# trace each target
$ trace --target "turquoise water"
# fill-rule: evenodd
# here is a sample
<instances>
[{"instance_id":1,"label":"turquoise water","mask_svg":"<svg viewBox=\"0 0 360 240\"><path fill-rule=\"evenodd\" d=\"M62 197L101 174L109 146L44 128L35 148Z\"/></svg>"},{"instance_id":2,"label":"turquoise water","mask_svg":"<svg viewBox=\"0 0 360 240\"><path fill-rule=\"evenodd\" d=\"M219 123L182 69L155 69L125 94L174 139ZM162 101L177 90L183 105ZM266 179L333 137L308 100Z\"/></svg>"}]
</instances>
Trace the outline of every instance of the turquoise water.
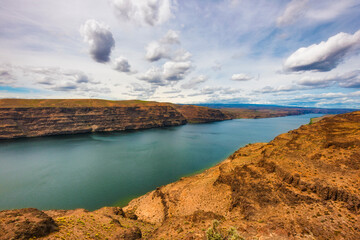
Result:
<instances>
[{"instance_id":1,"label":"turquoise water","mask_svg":"<svg viewBox=\"0 0 360 240\"><path fill-rule=\"evenodd\" d=\"M175 127L126 132L103 134L92 134L24 139L0 142L0 209L35 207L41 209L62 209L85 208L91 210L121 202L152 190L159 186L175 181L181 177L211 166L221 161L239 148L249 143L269 141L279 134L308 123L310 118L320 116L316 114L265 119L242 119L202 124L191 124Z\"/></svg>"}]
</instances>

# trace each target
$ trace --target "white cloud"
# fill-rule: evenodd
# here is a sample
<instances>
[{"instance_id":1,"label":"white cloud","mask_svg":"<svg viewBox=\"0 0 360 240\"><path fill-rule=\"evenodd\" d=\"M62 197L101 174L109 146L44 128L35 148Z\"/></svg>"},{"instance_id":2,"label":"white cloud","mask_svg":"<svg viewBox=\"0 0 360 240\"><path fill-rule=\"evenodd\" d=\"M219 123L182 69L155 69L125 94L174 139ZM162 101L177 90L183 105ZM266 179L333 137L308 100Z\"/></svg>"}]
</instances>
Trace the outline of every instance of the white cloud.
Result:
<instances>
[{"instance_id":1,"label":"white cloud","mask_svg":"<svg viewBox=\"0 0 360 240\"><path fill-rule=\"evenodd\" d=\"M196 77L194 77L189 81L188 82L181 85L182 88L185 89L192 89L196 87L200 84L206 82L208 79L208 77L204 75L200 75Z\"/></svg>"},{"instance_id":2,"label":"white cloud","mask_svg":"<svg viewBox=\"0 0 360 240\"><path fill-rule=\"evenodd\" d=\"M84 42L88 43L89 47L89 52L92 58L96 61L101 63L110 62L110 56L111 52L115 45L115 42L112 34L110 31L109 27L92 19L85 22L80 28L80 32L83 37Z\"/></svg>"},{"instance_id":3,"label":"white cloud","mask_svg":"<svg viewBox=\"0 0 360 240\"><path fill-rule=\"evenodd\" d=\"M163 58L169 58L169 50L163 45L158 42L151 42L146 48L146 53L145 57L148 61L152 62L157 61Z\"/></svg>"},{"instance_id":4,"label":"white cloud","mask_svg":"<svg viewBox=\"0 0 360 240\"><path fill-rule=\"evenodd\" d=\"M160 41L163 43L168 44L180 44L179 36L179 32L173 30L169 30L165 35Z\"/></svg>"},{"instance_id":5,"label":"white cloud","mask_svg":"<svg viewBox=\"0 0 360 240\"><path fill-rule=\"evenodd\" d=\"M307 8L307 3L308 5L309 0L292 0L291 2L287 4L286 8L283 14L277 18L277 25L280 26L289 25L293 23L299 19L300 17L304 15Z\"/></svg>"},{"instance_id":6,"label":"white cloud","mask_svg":"<svg viewBox=\"0 0 360 240\"><path fill-rule=\"evenodd\" d=\"M310 2L309 0L293 0L289 3L288 3L282 15L278 17L276 22L278 27L282 27L293 24L308 24L312 25L321 22L328 21L334 19L342 14L346 14L346 10L351 10L352 7L358 4L356 0L344 0L340 1L336 0L323 0L314 1Z\"/></svg>"},{"instance_id":7,"label":"white cloud","mask_svg":"<svg viewBox=\"0 0 360 240\"><path fill-rule=\"evenodd\" d=\"M248 75L243 73L238 73L240 74L233 74L231 78L231 80L236 81L248 81L254 78Z\"/></svg>"},{"instance_id":8,"label":"white cloud","mask_svg":"<svg viewBox=\"0 0 360 240\"><path fill-rule=\"evenodd\" d=\"M360 88L360 70L357 70L349 72L342 74L330 75L322 77L311 77L307 76L298 81L297 84L314 88L324 88L329 87L335 84L337 84L341 87L348 88Z\"/></svg>"},{"instance_id":9,"label":"white cloud","mask_svg":"<svg viewBox=\"0 0 360 240\"><path fill-rule=\"evenodd\" d=\"M179 32L173 30L169 30L159 41L154 41L150 43L146 46L146 52L145 57L147 61L153 62L157 61L161 59L169 59L175 61L186 61L191 57L190 53L183 49L174 50L173 45L178 44L180 44L179 36Z\"/></svg>"},{"instance_id":10,"label":"white cloud","mask_svg":"<svg viewBox=\"0 0 360 240\"><path fill-rule=\"evenodd\" d=\"M170 0L110 0L117 16L122 20L130 21L139 25L148 25L153 26L162 24L169 20L172 16L172 1Z\"/></svg>"},{"instance_id":11,"label":"white cloud","mask_svg":"<svg viewBox=\"0 0 360 240\"><path fill-rule=\"evenodd\" d=\"M185 78L185 77L190 71L192 66L190 61L186 62L179 62L167 61L162 67L162 68L155 67L151 67L148 71L137 76L138 79L141 80L148 82L155 86L163 86L168 85L175 81L179 81Z\"/></svg>"},{"instance_id":12,"label":"white cloud","mask_svg":"<svg viewBox=\"0 0 360 240\"><path fill-rule=\"evenodd\" d=\"M157 86L162 86L166 85L166 83L163 78L163 74L161 69L156 67L153 67L148 70L148 71L144 73L139 75L138 78L139 79L147 82Z\"/></svg>"},{"instance_id":13,"label":"white cloud","mask_svg":"<svg viewBox=\"0 0 360 240\"><path fill-rule=\"evenodd\" d=\"M170 59L172 59L174 61L181 62L188 61L192 56L193 55L189 52L183 49L180 49L178 50L173 53L172 54Z\"/></svg>"},{"instance_id":14,"label":"white cloud","mask_svg":"<svg viewBox=\"0 0 360 240\"><path fill-rule=\"evenodd\" d=\"M163 74L165 79L171 81L176 81L184 79L184 78L189 72L192 66L190 61L184 62L178 62L168 61L170 62L166 62L163 66Z\"/></svg>"},{"instance_id":15,"label":"white cloud","mask_svg":"<svg viewBox=\"0 0 360 240\"><path fill-rule=\"evenodd\" d=\"M353 35L341 32L331 37L326 41L323 41L318 44L313 44L308 47L304 47L299 49L289 56L284 63L284 69L287 71L297 72L298 71L329 71L336 67L347 56L352 54L356 54L360 47L360 30L353 34Z\"/></svg>"}]
</instances>

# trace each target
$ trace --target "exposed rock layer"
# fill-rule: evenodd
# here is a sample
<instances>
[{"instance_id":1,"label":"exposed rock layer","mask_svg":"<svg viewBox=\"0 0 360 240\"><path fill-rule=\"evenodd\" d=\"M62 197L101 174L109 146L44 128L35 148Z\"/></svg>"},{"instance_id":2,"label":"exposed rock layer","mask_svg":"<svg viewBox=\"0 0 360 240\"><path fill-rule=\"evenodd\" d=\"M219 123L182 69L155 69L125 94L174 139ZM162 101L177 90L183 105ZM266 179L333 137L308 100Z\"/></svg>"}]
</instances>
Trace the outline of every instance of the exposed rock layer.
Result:
<instances>
[{"instance_id":1,"label":"exposed rock layer","mask_svg":"<svg viewBox=\"0 0 360 240\"><path fill-rule=\"evenodd\" d=\"M203 123L216 121L220 121L233 119L231 116L225 113L218 109L213 109L211 108L192 105L174 105L175 108L191 123Z\"/></svg>"},{"instance_id":2,"label":"exposed rock layer","mask_svg":"<svg viewBox=\"0 0 360 240\"><path fill-rule=\"evenodd\" d=\"M79 107L73 108L55 107L19 108L0 108L0 139L6 139L24 137L31 137L53 135L98 132L120 131L131 129L141 129L158 127L182 125L187 122L183 116L171 106L167 105L155 105L151 106L110 107Z\"/></svg>"},{"instance_id":3,"label":"exposed rock layer","mask_svg":"<svg viewBox=\"0 0 360 240\"><path fill-rule=\"evenodd\" d=\"M212 109L204 107L190 106L181 106L165 103L137 101L112 101L88 99L67 100L65 99L41 99L37 100L13 99L0 99L0 139L8 139L26 137L30 137L97 132L104 132L130 130L182 125L188 122L208 122L225 120L230 119L227 115L216 109Z\"/></svg>"}]
</instances>

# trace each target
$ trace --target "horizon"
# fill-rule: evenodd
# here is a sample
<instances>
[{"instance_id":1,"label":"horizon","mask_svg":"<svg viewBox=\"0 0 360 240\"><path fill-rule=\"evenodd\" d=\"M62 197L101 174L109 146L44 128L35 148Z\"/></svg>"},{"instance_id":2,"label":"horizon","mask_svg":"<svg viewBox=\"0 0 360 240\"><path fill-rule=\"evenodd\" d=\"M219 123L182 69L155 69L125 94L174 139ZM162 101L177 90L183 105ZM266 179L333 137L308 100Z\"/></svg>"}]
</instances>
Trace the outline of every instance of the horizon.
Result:
<instances>
[{"instance_id":1,"label":"horizon","mask_svg":"<svg viewBox=\"0 0 360 240\"><path fill-rule=\"evenodd\" d=\"M0 8L0 47L2 54L0 58L0 98L51 99L68 99L139 100L177 103L182 104L250 104L292 107L359 109L360 103L360 4L355 0L334 1L282 0L271 1L232 0L196 1L187 2L172 0L112 0L72 1L51 2L44 0L33 2L22 0L4 0Z\"/></svg>"}]
</instances>

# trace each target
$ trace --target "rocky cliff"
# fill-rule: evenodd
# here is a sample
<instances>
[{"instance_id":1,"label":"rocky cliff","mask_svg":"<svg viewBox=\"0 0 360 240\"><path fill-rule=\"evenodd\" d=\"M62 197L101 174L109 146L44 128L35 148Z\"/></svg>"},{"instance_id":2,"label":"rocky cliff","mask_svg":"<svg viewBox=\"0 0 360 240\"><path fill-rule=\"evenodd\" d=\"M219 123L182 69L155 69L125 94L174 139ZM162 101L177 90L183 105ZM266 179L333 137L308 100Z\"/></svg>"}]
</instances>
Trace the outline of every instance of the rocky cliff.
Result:
<instances>
[{"instance_id":1,"label":"rocky cliff","mask_svg":"<svg viewBox=\"0 0 360 240\"><path fill-rule=\"evenodd\" d=\"M105 208L92 212L80 209L67 211L55 210L44 212L34 209L0 211L0 239L26 239L33 237L48 239L140 239L306 239L339 239L356 240L360 238L360 111L325 118L320 121L280 135L270 142L250 144L238 150L226 160L198 175L183 178L176 182L158 188L139 198L133 200L123 209L117 207Z\"/></svg>"},{"instance_id":2,"label":"rocky cliff","mask_svg":"<svg viewBox=\"0 0 360 240\"><path fill-rule=\"evenodd\" d=\"M139 129L181 125L187 122L185 118L175 109L171 105L159 103L122 102L122 104L108 104L107 102L94 104L77 100L68 107L64 102L57 102L54 107L51 100L47 100L46 104L37 102L33 104L22 99L23 104L0 104L0 139L7 139L25 137L32 137L52 135L98 132L120 131L131 129Z\"/></svg>"},{"instance_id":3,"label":"rocky cliff","mask_svg":"<svg viewBox=\"0 0 360 240\"><path fill-rule=\"evenodd\" d=\"M174 105L175 108L191 123L202 123L218 121L228 120L232 119L232 117L218 109L213 109L211 108L192 105Z\"/></svg>"}]
</instances>

